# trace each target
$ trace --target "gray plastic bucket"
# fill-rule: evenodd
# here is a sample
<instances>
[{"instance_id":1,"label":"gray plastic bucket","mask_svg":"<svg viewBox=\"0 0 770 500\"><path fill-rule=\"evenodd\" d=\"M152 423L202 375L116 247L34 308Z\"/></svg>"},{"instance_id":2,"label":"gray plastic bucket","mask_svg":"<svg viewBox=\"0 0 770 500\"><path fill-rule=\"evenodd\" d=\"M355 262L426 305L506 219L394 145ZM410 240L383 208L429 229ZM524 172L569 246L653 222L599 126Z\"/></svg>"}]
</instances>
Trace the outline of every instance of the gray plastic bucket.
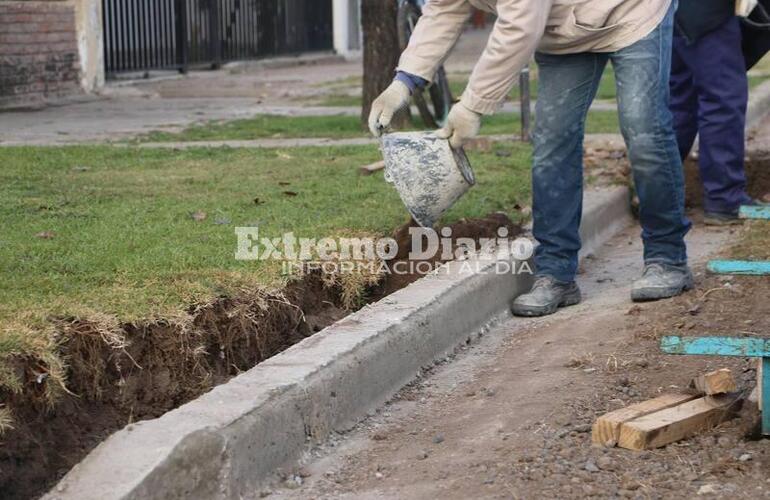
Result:
<instances>
[{"instance_id":1,"label":"gray plastic bucket","mask_svg":"<svg viewBox=\"0 0 770 500\"><path fill-rule=\"evenodd\" d=\"M457 150L450 147L448 140L438 138L431 132L399 132L384 135L380 142L385 164L384 176L386 181L394 185L403 202L415 221L423 227L432 227L439 218L461 197L475 184L475 179L465 152L461 149Z\"/></svg>"}]
</instances>

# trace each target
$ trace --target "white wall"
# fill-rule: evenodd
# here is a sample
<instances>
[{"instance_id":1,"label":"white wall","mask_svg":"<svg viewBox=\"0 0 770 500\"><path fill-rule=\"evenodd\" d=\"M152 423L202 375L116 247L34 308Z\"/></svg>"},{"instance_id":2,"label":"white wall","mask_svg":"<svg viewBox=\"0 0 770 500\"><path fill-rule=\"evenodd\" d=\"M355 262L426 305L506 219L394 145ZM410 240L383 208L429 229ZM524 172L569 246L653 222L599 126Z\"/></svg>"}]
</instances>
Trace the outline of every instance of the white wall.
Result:
<instances>
[{"instance_id":1,"label":"white wall","mask_svg":"<svg viewBox=\"0 0 770 500\"><path fill-rule=\"evenodd\" d=\"M347 57L356 57L360 52L361 43L360 16L360 0L333 0L333 19L334 41L334 48L337 53Z\"/></svg>"},{"instance_id":2,"label":"white wall","mask_svg":"<svg viewBox=\"0 0 770 500\"><path fill-rule=\"evenodd\" d=\"M87 92L91 92L104 85L105 75L103 39L102 12L102 0L75 0L76 28L81 70L81 86Z\"/></svg>"}]
</instances>

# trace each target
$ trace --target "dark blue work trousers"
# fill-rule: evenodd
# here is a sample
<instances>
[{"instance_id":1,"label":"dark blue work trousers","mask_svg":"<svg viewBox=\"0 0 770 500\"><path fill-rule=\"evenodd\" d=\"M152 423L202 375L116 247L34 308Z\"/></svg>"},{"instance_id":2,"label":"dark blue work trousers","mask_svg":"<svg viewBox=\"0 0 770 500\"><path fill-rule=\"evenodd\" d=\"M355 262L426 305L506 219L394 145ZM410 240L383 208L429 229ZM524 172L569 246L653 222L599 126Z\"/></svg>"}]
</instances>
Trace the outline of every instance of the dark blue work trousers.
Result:
<instances>
[{"instance_id":1,"label":"dark blue work trousers","mask_svg":"<svg viewBox=\"0 0 770 500\"><path fill-rule=\"evenodd\" d=\"M724 24L693 42L689 41L676 29L673 41L672 72L670 81L672 110L679 149L683 160L689 154L697 134L699 138L699 170L704 189L704 207L707 212L735 213L740 205L751 201L746 192L746 180L744 167L746 110L748 97L748 85L744 59L741 48L741 31L739 19L733 16Z\"/></svg>"}]
</instances>

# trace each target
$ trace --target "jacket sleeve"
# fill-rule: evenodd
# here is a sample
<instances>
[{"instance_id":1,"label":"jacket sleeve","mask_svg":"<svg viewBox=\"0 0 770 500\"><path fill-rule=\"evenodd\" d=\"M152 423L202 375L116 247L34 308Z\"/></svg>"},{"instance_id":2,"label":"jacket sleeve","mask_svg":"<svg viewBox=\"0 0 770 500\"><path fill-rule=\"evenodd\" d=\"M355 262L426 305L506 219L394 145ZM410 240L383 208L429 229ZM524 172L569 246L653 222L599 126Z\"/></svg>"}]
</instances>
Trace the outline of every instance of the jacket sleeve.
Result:
<instances>
[{"instance_id":1,"label":"jacket sleeve","mask_svg":"<svg viewBox=\"0 0 770 500\"><path fill-rule=\"evenodd\" d=\"M553 0L498 0L497 7L498 17L484 51L476 65L461 99L461 103L468 108L482 114L491 114L498 110L509 93L521 70L529 63L543 36Z\"/></svg>"},{"instance_id":2,"label":"jacket sleeve","mask_svg":"<svg viewBox=\"0 0 770 500\"><path fill-rule=\"evenodd\" d=\"M466 22L472 13L472 7L468 0L429 0L426 5L410 39L408 46L402 54L397 69L424 79L431 82L437 69L444 61L462 32Z\"/></svg>"}]
</instances>

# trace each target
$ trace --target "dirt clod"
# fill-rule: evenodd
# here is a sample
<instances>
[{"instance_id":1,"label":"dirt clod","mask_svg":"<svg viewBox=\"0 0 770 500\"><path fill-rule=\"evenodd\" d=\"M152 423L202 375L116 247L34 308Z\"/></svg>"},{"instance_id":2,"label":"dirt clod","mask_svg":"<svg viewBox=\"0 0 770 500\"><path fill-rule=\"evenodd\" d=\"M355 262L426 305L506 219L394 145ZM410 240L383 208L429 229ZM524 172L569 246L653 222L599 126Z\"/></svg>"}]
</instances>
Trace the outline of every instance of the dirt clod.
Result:
<instances>
[{"instance_id":1,"label":"dirt clod","mask_svg":"<svg viewBox=\"0 0 770 500\"><path fill-rule=\"evenodd\" d=\"M433 254L423 259L409 261L409 254L420 250L413 246L412 236L409 229L421 227L415 221L411 220L394 231L393 236L398 246L398 251L395 257L386 263L391 271L375 293L375 297L382 297L404 287L422 277L424 273L411 271L421 269L418 262L428 262L434 269L447 261L442 254L442 247ZM481 218L462 219L454 224L436 229L438 235L443 235L442 231L446 228L454 241L461 239L473 239L478 247L481 238L498 238L498 229L505 228L509 240L514 239L522 233L522 228L516 224L506 215L502 213L493 213ZM406 262L414 263L408 267L400 267ZM410 272L402 272L398 269L405 269ZM453 250L457 250L456 245Z\"/></svg>"}]
</instances>

